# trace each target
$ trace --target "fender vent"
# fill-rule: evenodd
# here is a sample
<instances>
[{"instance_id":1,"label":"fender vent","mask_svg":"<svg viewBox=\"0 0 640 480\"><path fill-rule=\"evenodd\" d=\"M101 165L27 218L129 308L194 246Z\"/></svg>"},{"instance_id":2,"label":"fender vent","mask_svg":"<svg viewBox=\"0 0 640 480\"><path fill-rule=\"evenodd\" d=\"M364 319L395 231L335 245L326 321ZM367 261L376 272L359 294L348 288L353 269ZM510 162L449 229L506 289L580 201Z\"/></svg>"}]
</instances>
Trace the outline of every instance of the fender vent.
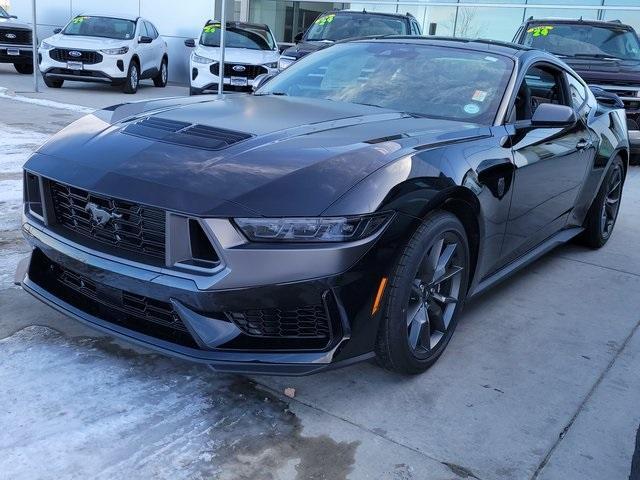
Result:
<instances>
[{"instance_id":1,"label":"fender vent","mask_svg":"<svg viewBox=\"0 0 640 480\"><path fill-rule=\"evenodd\" d=\"M234 131L198 124L194 124L156 117L147 117L138 121L129 124L121 131L127 134L190 147L211 150L218 150L226 148L241 141L251 138L247 133Z\"/></svg>"}]
</instances>

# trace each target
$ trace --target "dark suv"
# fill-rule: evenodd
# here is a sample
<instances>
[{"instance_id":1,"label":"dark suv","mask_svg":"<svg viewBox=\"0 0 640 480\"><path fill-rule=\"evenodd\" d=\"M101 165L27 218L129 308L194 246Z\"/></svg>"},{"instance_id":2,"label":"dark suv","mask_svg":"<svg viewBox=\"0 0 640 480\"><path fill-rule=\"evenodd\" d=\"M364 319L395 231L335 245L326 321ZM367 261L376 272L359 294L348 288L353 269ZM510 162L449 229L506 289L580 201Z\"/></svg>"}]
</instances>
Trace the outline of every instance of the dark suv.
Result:
<instances>
[{"instance_id":1,"label":"dark suv","mask_svg":"<svg viewBox=\"0 0 640 480\"><path fill-rule=\"evenodd\" d=\"M421 29L416 19L410 13L400 14L361 11L333 10L321 14L307 30L304 34L300 33L295 37L296 44L282 52L279 64L281 71L303 56L331 45L336 41L359 37L393 35L421 35Z\"/></svg>"},{"instance_id":2,"label":"dark suv","mask_svg":"<svg viewBox=\"0 0 640 480\"><path fill-rule=\"evenodd\" d=\"M0 63L13 63L16 70L22 74L33 74L33 62L32 31L30 26L16 21L16 16L10 15L0 6Z\"/></svg>"},{"instance_id":3,"label":"dark suv","mask_svg":"<svg viewBox=\"0 0 640 480\"><path fill-rule=\"evenodd\" d=\"M599 86L604 90L618 95L625 105L632 153L636 155L640 154L640 42L634 28L617 21L555 20L529 18L519 29L513 42L536 48L546 50L561 58L568 64L591 86Z\"/></svg>"}]
</instances>

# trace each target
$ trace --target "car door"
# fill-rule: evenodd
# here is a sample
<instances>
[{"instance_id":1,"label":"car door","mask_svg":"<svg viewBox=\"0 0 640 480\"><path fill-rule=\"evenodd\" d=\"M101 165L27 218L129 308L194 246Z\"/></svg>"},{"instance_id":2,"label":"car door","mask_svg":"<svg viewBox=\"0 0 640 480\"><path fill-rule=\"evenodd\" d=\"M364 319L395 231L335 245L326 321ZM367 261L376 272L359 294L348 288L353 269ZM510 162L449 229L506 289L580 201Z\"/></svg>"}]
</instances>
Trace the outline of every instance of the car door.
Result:
<instances>
[{"instance_id":1,"label":"car door","mask_svg":"<svg viewBox=\"0 0 640 480\"><path fill-rule=\"evenodd\" d=\"M151 43L143 43L139 41L143 37L150 37L149 33L147 30L146 23L142 18L139 22L138 41L138 55L140 59L141 67L141 74L146 74L152 66L153 52L153 48Z\"/></svg>"},{"instance_id":2,"label":"car door","mask_svg":"<svg viewBox=\"0 0 640 480\"><path fill-rule=\"evenodd\" d=\"M534 128L529 123L537 107L543 103L553 103L574 106L565 73L558 67L544 63L537 63L528 68L519 88L510 117L513 123L508 127L512 133L511 142L515 169L512 201L501 255L503 264L508 263L542 242L565 226L568 217L574 206L594 151L589 130L584 116L579 115L576 124L566 127Z\"/></svg>"},{"instance_id":3,"label":"car door","mask_svg":"<svg viewBox=\"0 0 640 480\"><path fill-rule=\"evenodd\" d=\"M154 68L159 70L161 63L162 58L164 51L164 41L160 37L157 30L154 25L149 22L145 21L147 31L149 35L153 40L151 44L152 48L152 56L150 68Z\"/></svg>"}]
</instances>

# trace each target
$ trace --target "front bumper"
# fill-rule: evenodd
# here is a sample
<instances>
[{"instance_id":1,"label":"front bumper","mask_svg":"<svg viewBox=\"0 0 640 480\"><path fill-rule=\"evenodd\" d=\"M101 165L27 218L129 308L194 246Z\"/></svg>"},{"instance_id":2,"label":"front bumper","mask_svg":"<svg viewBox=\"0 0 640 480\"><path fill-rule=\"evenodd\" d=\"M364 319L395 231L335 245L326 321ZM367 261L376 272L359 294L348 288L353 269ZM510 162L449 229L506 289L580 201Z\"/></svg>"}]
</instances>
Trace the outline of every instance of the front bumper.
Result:
<instances>
[{"instance_id":1,"label":"front bumper","mask_svg":"<svg viewBox=\"0 0 640 480\"><path fill-rule=\"evenodd\" d=\"M126 80L131 53L124 55L103 55L102 61L98 63L88 64L84 64L82 70L69 70L66 62L57 61L51 58L48 50L40 48L38 51L39 57L39 67L43 76L56 79L70 80L111 84L116 85L123 84Z\"/></svg>"},{"instance_id":2,"label":"front bumper","mask_svg":"<svg viewBox=\"0 0 640 480\"><path fill-rule=\"evenodd\" d=\"M219 76L211 73L211 64L200 64L190 61L190 70L191 80L190 85L192 89L202 93L209 91L217 91L219 83ZM251 91L255 78L246 78L246 85L234 85L230 76L224 77L224 89L231 91L238 91L242 92ZM279 72L277 68L272 68L264 67L267 73L271 74ZM238 78L244 78L242 74L238 74Z\"/></svg>"},{"instance_id":3,"label":"front bumper","mask_svg":"<svg viewBox=\"0 0 640 480\"><path fill-rule=\"evenodd\" d=\"M352 336L352 322L364 305L370 311L370 297L362 293L371 279L363 280L362 276L352 272L346 273L339 270L357 261L370 245L353 252L354 257L338 249L335 253L341 259L334 275L288 283L276 282L259 286L226 289L204 288L192 279L174 276L169 272L162 273L95 254L82 247L72 244L25 218L23 234L33 248L29 264L18 280L26 291L52 307L97 329L169 355L209 364L216 370L241 373L304 375L373 357L371 340L355 348L347 346ZM102 299L125 295L143 296L153 302L162 302L173 307L173 311L188 329L179 340L167 335L159 335L119 317L112 319L115 309L103 300L100 306L94 301L85 301L75 292L65 292L55 281L53 266L70 271L97 285L96 296ZM293 310L301 306L319 303L324 307L330 326L330 334L323 340L305 338L291 339L262 338L246 334L225 313L237 311L278 309ZM354 300L353 292L360 292L360 299ZM367 321L371 329L371 318L367 316Z\"/></svg>"},{"instance_id":4,"label":"front bumper","mask_svg":"<svg viewBox=\"0 0 640 480\"><path fill-rule=\"evenodd\" d=\"M636 155L640 154L640 130L629 130L628 133L629 136L630 152L632 155Z\"/></svg>"},{"instance_id":5,"label":"front bumper","mask_svg":"<svg viewBox=\"0 0 640 480\"><path fill-rule=\"evenodd\" d=\"M32 47L27 45L20 45L0 44L0 63L19 63L26 64L32 62ZM10 52L14 52L17 51L18 55L9 54Z\"/></svg>"}]
</instances>

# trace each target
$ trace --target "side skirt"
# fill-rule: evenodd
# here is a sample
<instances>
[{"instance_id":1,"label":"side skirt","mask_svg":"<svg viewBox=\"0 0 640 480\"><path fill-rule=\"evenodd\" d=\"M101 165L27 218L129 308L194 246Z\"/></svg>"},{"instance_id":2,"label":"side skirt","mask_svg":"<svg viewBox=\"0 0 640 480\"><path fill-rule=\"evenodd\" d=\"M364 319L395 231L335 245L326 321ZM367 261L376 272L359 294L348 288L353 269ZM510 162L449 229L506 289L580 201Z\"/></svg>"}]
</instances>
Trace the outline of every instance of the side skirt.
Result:
<instances>
[{"instance_id":1,"label":"side skirt","mask_svg":"<svg viewBox=\"0 0 640 480\"><path fill-rule=\"evenodd\" d=\"M522 256L481 281L468 293L467 297L469 298L482 293L492 287L504 280L542 256L557 247L566 243L581 233L584 229L581 227L572 227L558 232Z\"/></svg>"}]
</instances>

